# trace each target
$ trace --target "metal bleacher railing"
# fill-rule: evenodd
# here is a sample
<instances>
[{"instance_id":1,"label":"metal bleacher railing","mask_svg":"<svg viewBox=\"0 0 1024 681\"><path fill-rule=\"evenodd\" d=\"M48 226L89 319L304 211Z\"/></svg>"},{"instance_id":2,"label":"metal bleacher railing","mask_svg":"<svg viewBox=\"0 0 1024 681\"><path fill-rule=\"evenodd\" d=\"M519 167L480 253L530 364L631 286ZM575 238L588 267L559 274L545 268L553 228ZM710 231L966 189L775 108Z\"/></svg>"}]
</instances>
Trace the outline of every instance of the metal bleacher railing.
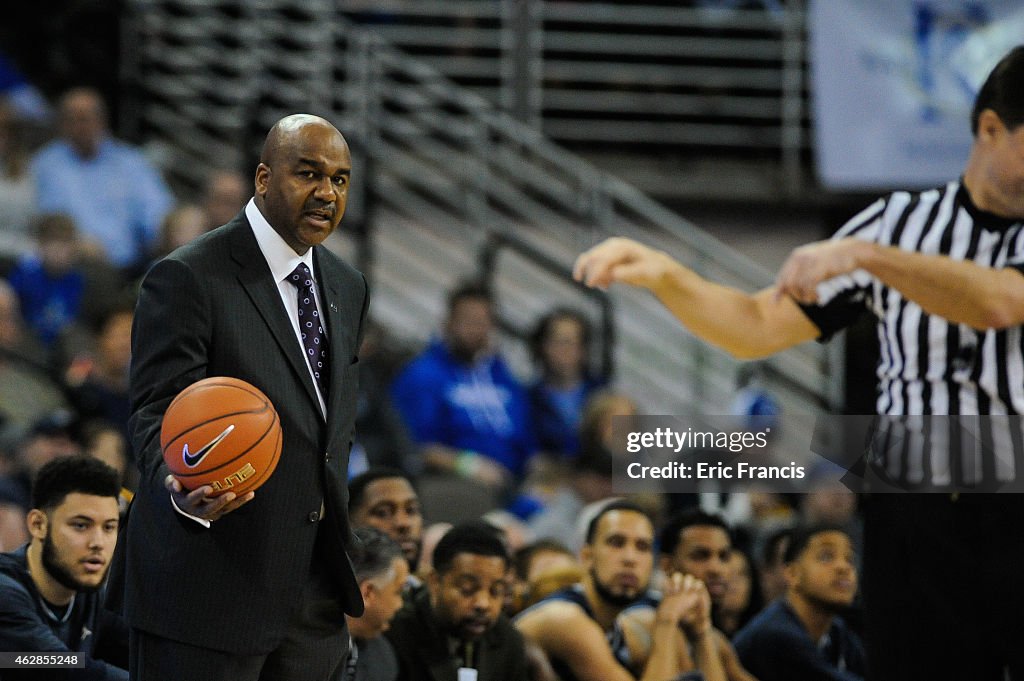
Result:
<instances>
[{"instance_id":1,"label":"metal bleacher railing","mask_svg":"<svg viewBox=\"0 0 1024 681\"><path fill-rule=\"evenodd\" d=\"M327 0L131 0L126 34L131 51L126 72L138 135L163 144L181 181L196 183L211 166L251 166L256 141L280 115L302 109L332 116L352 143L357 173L346 224L364 224L368 240L365 263L375 286L374 314L399 334L422 340L437 325L443 293L459 274L477 273L491 234L526 245L491 256L485 267L497 287L501 311L513 328L524 328L555 303L569 302L594 310L568 280L528 259L532 248L568 268L578 251L610 233L632 236L668 250L705 275L749 291L770 281L768 272L625 183L595 169L547 138L540 130L500 111L483 97L461 89L428 64L401 53L379 37L352 24ZM721 414L734 389L737 363L686 334L648 294L614 289L610 294L617 328L616 383L639 399L648 414ZM771 359L768 381L790 414L810 417L840 403L841 387L828 375L829 356L817 347L801 347Z\"/></svg>"},{"instance_id":2,"label":"metal bleacher railing","mask_svg":"<svg viewBox=\"0 0 1024 681\"><path fill-rule=\"evenodd\" d=\"M603 147L670 150L693 157L727 154L764 160L780 175L779 189L791 195L798 193L806 177L808 126L806 99L805 22L802 0L777 1L681 0L670 2L624 0L570 1L527 0L338 0L337 5L345 14L462 87L476 93L561 144L577 148Z\"/></svg>"}]
</instances>

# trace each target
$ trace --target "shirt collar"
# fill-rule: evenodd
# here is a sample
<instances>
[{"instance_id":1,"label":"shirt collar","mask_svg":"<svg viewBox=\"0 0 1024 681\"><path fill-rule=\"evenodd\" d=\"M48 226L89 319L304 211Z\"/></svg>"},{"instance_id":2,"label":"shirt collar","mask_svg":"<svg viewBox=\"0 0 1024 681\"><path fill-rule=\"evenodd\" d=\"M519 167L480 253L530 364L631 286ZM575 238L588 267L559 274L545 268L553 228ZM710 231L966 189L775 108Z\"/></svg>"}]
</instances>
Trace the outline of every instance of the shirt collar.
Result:
<instances>
[{"instance_id":1,"label":"shirt collar","mask_svg":"<svg viewBox=\"0 0 1024 681\"><path fill-rule=\"evenodd\" d=\"M104 135L100 140L97 146L95 154L90 157L83 156L75 146L68 140L62 140L67 149L67 153L74 159L80 163L85 164L103 159L111 154L115 149L115 143L112 137L108 135Z\"/></svg>"},{"instance_id":2,"label":"shirt collar","mask_svg":"<svg viewBox=\"0 0 1024 681\"><path fill-rule=\"evenodd\" d=\"M961 177L957 192L960 203L971 216L975 223L982 228L997 231L1003 231L1022 221L1018 218L1011 218L998 215L979 208L974 202Z\"/></svg>"},{"instance_id":3,"label":"shirt collar","mask_svg":"<svg viewBox=\"0 0 1024 681\"><path fill-rule=\"evenodd\" d=\"M281 282L291 274L300 262L306 264L315 277L315 272L313 266L313 248L309 248L303 256L298 255L271 226L255 204L254 199L250 199L245 208L245 214L260 248L269 266L275 282Z\"/></svg>"}]
</instances>

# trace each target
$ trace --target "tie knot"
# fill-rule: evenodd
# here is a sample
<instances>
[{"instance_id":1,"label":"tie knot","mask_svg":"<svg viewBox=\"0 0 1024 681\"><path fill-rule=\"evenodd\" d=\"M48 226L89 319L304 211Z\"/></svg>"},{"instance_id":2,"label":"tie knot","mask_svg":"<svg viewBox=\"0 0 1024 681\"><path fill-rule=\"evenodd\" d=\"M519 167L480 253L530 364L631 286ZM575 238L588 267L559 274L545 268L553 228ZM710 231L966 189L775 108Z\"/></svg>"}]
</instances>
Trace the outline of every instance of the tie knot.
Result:
<instances>
[{"instance_id":1,"label":"tie knot","mask_svg":"<svg viewBox=\"0 0 1024 681\"><path fill-rule=\"evenodd\" d=\"M300 263L289 276L289 280L292 284L301 289L312 289L313 285L312 275L308 266L303 263Z\"/></svg>"}]
</instances>

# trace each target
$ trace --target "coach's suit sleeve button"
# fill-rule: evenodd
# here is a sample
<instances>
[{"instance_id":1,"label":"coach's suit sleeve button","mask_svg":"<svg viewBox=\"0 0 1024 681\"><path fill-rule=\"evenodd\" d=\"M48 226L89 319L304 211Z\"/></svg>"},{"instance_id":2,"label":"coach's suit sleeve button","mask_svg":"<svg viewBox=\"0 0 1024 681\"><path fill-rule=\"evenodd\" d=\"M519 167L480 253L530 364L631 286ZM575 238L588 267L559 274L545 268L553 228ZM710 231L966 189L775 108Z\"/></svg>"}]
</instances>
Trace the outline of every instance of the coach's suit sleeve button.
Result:
<instances>
[{"instance_id":1,"label":"coach's suit sleeve button","mask_svg":"<svg viewBox=\"0 0 1024 681\"><path fill-rule=\"evenodd\" d=\"M320 518L320 513L317 511L311 511L307 517L309 522L312 523L318 522Z\"/></svg>"}]
</instances>

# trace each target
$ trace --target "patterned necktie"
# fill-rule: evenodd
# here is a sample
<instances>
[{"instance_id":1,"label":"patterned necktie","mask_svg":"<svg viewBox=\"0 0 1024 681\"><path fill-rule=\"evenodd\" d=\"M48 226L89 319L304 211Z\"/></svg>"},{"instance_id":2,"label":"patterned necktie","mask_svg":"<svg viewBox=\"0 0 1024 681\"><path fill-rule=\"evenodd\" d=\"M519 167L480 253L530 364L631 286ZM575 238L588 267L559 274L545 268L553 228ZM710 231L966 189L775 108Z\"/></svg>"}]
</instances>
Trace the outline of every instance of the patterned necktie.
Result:
<instances>
[{"instance_id":1,"label":"patterned necktie","mask_svg":"<svg viewBox=\"0 0 1024 681\"><path fill-rule=\"evenodd\" d=\"M305 264L300 263L289 277L289 281L297 287L298 315L301 337L307 360L320 389L321 394L326 402L328 392L328 380L329 372L327 339L324 332L313 291L314 284L310 270Z\"/></svg>"}]
</instances>

